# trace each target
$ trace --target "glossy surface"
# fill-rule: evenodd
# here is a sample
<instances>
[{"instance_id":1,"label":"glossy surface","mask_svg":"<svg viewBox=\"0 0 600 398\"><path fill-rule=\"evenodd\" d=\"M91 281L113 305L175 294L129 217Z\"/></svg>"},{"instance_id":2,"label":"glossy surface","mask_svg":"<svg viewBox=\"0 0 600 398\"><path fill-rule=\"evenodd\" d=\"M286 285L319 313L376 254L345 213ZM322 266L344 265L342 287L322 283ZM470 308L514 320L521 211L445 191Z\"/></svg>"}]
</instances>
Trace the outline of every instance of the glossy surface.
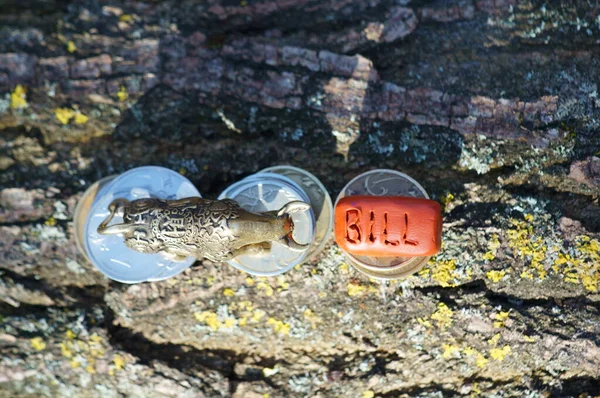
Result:
<instances>
[{"instance_id":1,"label":"glossy surface","mask_svg":"<svg viewBox=\"0 0 600 398\"><path fill-rule=\"evenodd\" d=\"M336 201L336 206L343 197L358 195L381 196L400 196L429 199L427 193L419 183L409 176L396 170L378 169L363 173L352 179L341 191ZM350 265L371 278L390 280L406 277L420 270L427 262L430 257L381 256L363 255L353 254L343 250Z\"/></svg>"},{"instance_id":2,"label":"glossy surface","mask_svg":"<svg viewBox=\"0 0 600 398\"><path fill-rule=\"evenodd\" d=\"M308 197L298 184L283 175L268 173L257 173L229 186L219 197L219 199L229 198L235 200L243 209L254 213L278 210L288 203L294 201L310 202ZM238 256L227 262L236 268L254 275L267 276L277 275L285 272L304 261L309 252L310 247L303 251L295 251L274 241L269 252L260 254L246 254ZM312 209L293 214L294 230L294 241L301 243L311 243L314 238L316 221Z\"/></svg>"},{"instance_id":3,"label":"glossy surface","mask_svg":"<svg viewBox=\"0 0 600 398\"><path fill-rule=\"evenodd\" d=\"M162 280L178 274L195 262L196 258L190 257L180 262L171 261L160 254L139 253L126 246L122 236L116 235L102 235L97 232L98 226L109 214L108 205L116 198L124 198L130 200L145 198L178 199L195 196L199 197L200 193L187 179L178 173L162 167L147 166L130 170L117 177L98 191L86 217L83 239L86 253L93 264L104 274L108 277L119 282L132 283Z\"/></svg>"},{"instance_id":4,"label":"glossy surface","mask_svg":"<svg viewBox=\"0 0 600 398\"><path fill-rule=\"evenodd\" d=\"M274 173L283 175L299 185L309 198L316 220L316 226L315 235L312 246L306 258L307 261L317 256L323 249L329 240L333 230L333 204L330 196L327 190L318 178L309 172L305 170L292 166L286 165L279 165L270 167L259 172L255 175L261 175L264 173Z\"/></svg>"},{"instance_id":5,"label":"glossy surface","mask_svg":"<svg viewBox=\"0 0 600 398\"><path fill-rule=\"evenodd\" d=\"M420 256L430 256L437 253L441 246L441 234L442 222L440 205L433 200L395 196L385 196L381 197L361 195L345 197L338 202L335 209L335 233L336 241L341 248L350 254L380 257L391 256L413 257Z\"/></svg>"}]
</instances>

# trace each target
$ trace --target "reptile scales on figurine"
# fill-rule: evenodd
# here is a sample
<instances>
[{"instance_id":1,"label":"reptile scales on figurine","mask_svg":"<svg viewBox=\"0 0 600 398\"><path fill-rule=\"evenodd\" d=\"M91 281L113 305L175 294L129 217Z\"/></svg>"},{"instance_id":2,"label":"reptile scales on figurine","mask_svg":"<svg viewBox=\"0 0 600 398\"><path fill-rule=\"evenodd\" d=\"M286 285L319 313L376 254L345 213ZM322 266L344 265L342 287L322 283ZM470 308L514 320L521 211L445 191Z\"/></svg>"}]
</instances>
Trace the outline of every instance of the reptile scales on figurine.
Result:
<instances>
[{"instance_id":1,"label":"reptile scales on figurine","mask_svg":"<svg viewBox=\"0 0 600 398\"><path fill-rule=\"evenodd\" d=\"M272 242L278 242L293 250L300 251L304 250L310 245L297 243L293 238L294 225L291 214L310 209L310 205L300 201L289 202L278 211L255 214L245 210L233 200L210 200L197 197L192 197L177 200L147 199L139 199L131 201L124 199L115 199L109 206L110 215L97 227L100 234L123 234L127 247L142 253L162 253L166 258L176 261L181 261L190 256L207 259L218 262L225 261L242 254L259 254L270 250ZM123 223L108 225L116 215L122 217Z\"/></svg>"}]
</instances>

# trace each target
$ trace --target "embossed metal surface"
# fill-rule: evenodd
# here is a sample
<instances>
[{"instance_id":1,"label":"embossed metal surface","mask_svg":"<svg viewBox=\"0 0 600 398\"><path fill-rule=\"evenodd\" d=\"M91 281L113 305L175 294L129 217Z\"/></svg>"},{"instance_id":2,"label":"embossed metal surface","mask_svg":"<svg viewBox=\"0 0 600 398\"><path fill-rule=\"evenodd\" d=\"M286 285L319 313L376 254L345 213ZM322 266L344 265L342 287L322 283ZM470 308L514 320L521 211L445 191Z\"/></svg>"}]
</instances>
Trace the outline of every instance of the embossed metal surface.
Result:
<instances>
[{"instance_id":1,"label":"embossed metal surface","mask_svg":"<svg viewBox=\"0 0 600 398\"><path fill-rule=\"evenodd\" d=\"M292 201L309 201L308 196L296 183L285 176L271 173L257 173L228 187L218 198L222 199L227 198L235 200L241 207L250 212L266 212L278 209ZM292 250L288 247L274 241L269 255L256 256L246 255L237 256L229 261L230 265L249 273L262 276L277 275L287 271L296 265L304 261L310 250L310 246L301 252ZM293 216L295 226L294 235L297 242L313 243L315 228L315 220L312 208L302 212L297 212Z\"/></svg>"},{"instance_id":2,"label":"embossed metal surface","mask_svg":"<svg viewBox=\"0 0 600 398\"><path fill-rule=\"evenodd\" d=\"M344 188L338 198L355 195L390 196L405 196L419 198L429 198L425 190L412 178L402 173L392 170L385 170L381 169L368 172L362 174L350 181Z\"/></svg>"},{"instance_id":3,"label":"embossed metal surface","mask_svg":"<svg viewBox=\"0 0 600 398\"><path fill-rule=\"evenodd\" d=\"M108 207L114 199L123 198L131 201L146 198L179 199L190 197L201 197L200 193L192 183L179 173L165 168L153 166L143 166L126 171L99 189L89 210L80 212L78 219L84 220L83 241L85 252L97 269L108 277L119 282L132 283L162 280L176 275L190 266L197 260L193 257L189 257L184 261L173 261L164 257L161 253L150 254L134 251L127 247L122 236L116 235L104 235L97 232L98 227L110 214Z\"/></svg>"},{"instance_id":4,"label":"embossed metal surface","mask_svg":"<svg viewBox=\"0 0 600 398\"><path fill-rule=\"evenodd\" d=\"M307 256L307 260L319 254L327 243L331 235L333 227L333 206L330 195L318 178L305 170L295 167L287 165L280 165L264 169L259 174L267 172L280 174L289 178L298 184L308 196L316 219L316 229L313 244Z\"/></svg>"},{"instance_id":5,"label":"embossed metal surface","mask_svg":"<svg viewBox=\"0 0 600 398\"><path fill-rule=\"evenodd\" d=\"M293 235L294 225L291 214L310 209L310 205L301 201L291 200L276 212L254 213L245 210L233 200L210 200L197 197L175 200L164 200L152 198L129 201L125 199L115 199L109 206L110 215L98 226L98 232L105 235L122 234L128 247L142 253L162 253L166 257L174 261L182 261L187 257L206 258L217 262L230 260L237 256L247 254L259 254L270 251L271 242L278 242L292 251L305 251L309 245L296 242ZM249 196L244 199L258 201L261 196L248 191L243 194ZM121 216L124 222L109 225L115 216Z\"/></svg>"}]
</instances>

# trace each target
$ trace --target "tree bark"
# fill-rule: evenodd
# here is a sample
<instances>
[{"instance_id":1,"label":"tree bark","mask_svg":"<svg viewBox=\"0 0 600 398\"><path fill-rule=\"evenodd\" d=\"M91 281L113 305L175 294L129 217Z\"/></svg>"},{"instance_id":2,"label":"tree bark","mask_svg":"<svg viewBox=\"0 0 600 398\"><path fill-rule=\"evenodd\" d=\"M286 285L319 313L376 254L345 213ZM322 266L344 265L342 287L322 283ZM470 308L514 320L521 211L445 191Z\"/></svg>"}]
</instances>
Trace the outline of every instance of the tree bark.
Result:
<instances>
[{"instance_id":1,"label":"tree bark","mask_svg":"<svg viewBox=\"0 0 600 398\"><path fill-rule=\"evenodd\" d=\"M599 8L588 3L502 0L394 1L301 0L175 1L8 0L0 10L0 397L181 396L199 397L360 396L594 396L600 392L600 209L599 106ZM423 271L407 279L382 285L352 270L333 241L319 258L280 277L254 279L226 265L202 261L168 281L127 286L107 280L78 253L73 237L72 214L80 195L97 179L151 163L184 173L206 198L214 198L229 184L274 164L292 164L316 174L334 197L351 178L373 168L392 168L413 176L444 208L444 248Z\"/></svg>"}]
</instances>

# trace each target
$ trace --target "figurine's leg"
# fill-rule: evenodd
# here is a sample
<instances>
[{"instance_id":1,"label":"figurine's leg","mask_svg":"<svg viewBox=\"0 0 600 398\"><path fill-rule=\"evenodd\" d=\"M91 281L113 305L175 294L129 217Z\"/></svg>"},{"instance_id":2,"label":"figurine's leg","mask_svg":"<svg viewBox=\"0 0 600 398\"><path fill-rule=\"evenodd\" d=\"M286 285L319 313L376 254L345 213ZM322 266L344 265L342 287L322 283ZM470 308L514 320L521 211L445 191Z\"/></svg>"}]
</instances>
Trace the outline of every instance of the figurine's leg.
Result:
<instances>
[{"instance_id":1,"label":"figurine's leg","mask_svg":"<svg viewBox=\"0 0 600 398\"><path fill-rule=\"evenodd\" d=\"M252 244L244 246L239 248L232 251L233 257L236 257L240 255L253 255L251 256L266 254L271 250L271 242L262 242L260 243Z\"/></svg>"}]
</instances>

